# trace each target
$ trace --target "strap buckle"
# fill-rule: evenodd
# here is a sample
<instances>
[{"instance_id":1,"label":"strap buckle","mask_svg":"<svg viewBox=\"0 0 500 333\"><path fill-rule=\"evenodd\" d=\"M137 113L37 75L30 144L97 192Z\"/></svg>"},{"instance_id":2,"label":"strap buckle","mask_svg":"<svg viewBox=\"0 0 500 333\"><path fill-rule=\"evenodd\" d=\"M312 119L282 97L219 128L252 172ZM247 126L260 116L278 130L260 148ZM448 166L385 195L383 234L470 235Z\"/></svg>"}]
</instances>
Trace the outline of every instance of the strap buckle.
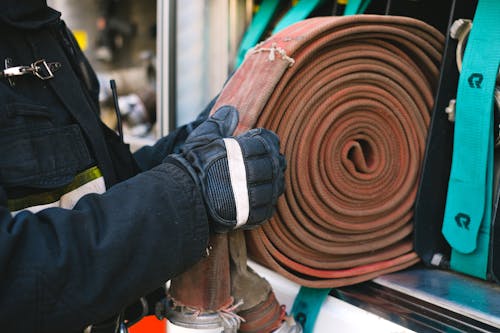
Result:
<instances>
[{"instance_id":1,"label":"strap buckle","mask_svg":"<svg viewBox=\"0 0 500 333\"><path fill-rule=\"evenodd\" d=\"M37 77L42 80L46 80L50 79L54 77L54 72L60 68L62 65L58 62L47 63L45 59L41 59L34 62L28 66L10 66L10 61L6 58L5 65L5 69L1 73L0 77L4 77L10 79L16 76L21 76L31 74Z\"/></svg>"},{"instance_id":2,"label":"strap buckle","mask_svg":"<svg viewBox=\"0 0 500 333\"><path fill-rule=\"evenodd\" d=\"M56 62L52 63L48 63L43 59L41 59L31 64L32 72L35 76L42 80L45 80L53 78L54 76L53 72L61 67L61 64Z\"/></svg>"},{"instance_id":3,"label":"strap buckle","mask_svg":"<svg viewBox=\"0 0 500 333\"><path fill-rule=\"evenodd\" d=\"M28 73L32 70L30 66L17 66L13 67L10 67L6 68L3 72L3 76L5 77L9 77L18 76L24 75Z\"/></svg>"}]
</instances>

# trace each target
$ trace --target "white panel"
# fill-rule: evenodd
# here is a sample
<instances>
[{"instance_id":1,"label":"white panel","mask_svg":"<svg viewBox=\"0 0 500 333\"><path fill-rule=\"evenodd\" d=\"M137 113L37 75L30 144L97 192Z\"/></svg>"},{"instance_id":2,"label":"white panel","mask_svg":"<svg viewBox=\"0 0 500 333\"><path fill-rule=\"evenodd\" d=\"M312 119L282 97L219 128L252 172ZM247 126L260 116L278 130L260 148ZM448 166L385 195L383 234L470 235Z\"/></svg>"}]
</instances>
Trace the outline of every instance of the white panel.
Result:
<instances>
[{"instance_id":1,"label":"white panel","mask_svg":"<svg viewBox=\"0 0 500 333\"><path fill-rule=\"evenodd\" d=\"M176 122L178 126L184 124L194 119L202 108L202 104L204 100L204 87L205 67L204 54L206 51L204 32L208 23L205 17L205 1L189 0L177 1L177 105Z\"/></svg>"},{"instance_id":2,"label":"white panel","mask_svg":"<svg viewBox=\"0 0 500 333\"><path fill-rule=\"evenodd\" d=\"M359 308L333 297L329 296L320 309L314 329L314 333L364 333L368 332L373 333L410 333L415 331L407 329L374 314ZM279 303L285 305L288 313L291 309L295 298L300 288L299 285L264 267L254 262L250 261L249 266L268 281L271 285Z\"/></svg>"},{"instance_id":3,"label":"white panel","mask_svg":"<svg viewBox=\"0 0 500 333\"><path fill-rule=\"evenodd\" d=\"M169 4L170 0L157 0L157 62L156 66L157 70L157 80L156 84L157 94L157 132L161 138L168 133L169 125L169 119L168 115L169 109L169 92L168 88L169 78L169 70L168 66L169 62L169 56L168 52L169 38L168 30L169 24L168 20L169 14Z\"/></svg>"}]
</instances>

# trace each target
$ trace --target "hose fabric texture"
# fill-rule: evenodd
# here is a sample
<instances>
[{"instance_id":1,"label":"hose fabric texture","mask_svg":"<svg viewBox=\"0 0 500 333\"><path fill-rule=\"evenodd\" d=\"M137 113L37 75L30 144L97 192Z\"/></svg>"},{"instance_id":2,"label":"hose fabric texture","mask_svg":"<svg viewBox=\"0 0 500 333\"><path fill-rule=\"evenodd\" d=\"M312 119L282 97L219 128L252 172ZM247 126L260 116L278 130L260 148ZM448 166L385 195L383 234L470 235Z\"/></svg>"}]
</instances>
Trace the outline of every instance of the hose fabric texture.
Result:
<instances>
[{"instance_id":1,"label":"hose fabric texture","mask_svg":"<svg viewBox=\"0 0 500 333\"><path fill-rule=\"evenodd\" d=\"M230 104L240 111L240 121L234 135L255 127L264 127L278 133L287 162L285 195L279 198L277 212L268 224L246 233L250 258L307 287L329 288L356 283L411 266L419 261L412 244L412 217L434 94L438 77L444 38L439 31L420 21L405 17L357 15L344 17L318 17L299 22L274 35L248 52L245 61L226 84L213 109Z\"/></svg>"}]
</instances>

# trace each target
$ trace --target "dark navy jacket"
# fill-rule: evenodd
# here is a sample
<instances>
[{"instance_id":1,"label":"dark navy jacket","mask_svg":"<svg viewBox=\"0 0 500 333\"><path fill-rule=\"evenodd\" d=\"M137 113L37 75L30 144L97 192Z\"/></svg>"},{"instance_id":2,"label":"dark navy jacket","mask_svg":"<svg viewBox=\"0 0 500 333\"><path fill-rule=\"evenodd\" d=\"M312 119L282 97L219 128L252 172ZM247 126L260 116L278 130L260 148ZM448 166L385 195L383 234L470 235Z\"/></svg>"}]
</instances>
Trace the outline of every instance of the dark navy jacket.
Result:
<instances>
[{"instance_id":1,"label":"dark navy jacket","mask_svg":"<svg viewBox=\"0 0 500 333\"><path fill-rule=\"evenodd\" d=\"M140 151L138 165L117 135L100 122L97 101L98 91L95 76L56 11L47 8L44 0L2 0L0 7L0 67L6 58L12 59L12 65L26 65L40 59L62 63L54 78L43 81L31 75L14 78L14 87L4 78L0 78L0 329L4 332L66 332L80 332L85 326L109 318L140 297L163 285L166 281L186 269L200 259L205 250L208 236L208 222L201 194L188 174L177 166L160 162L188 133L188 127L181 128L154 146ZM69 184L77 172L96 164L103 174L108 190L103 194L89 194L80 199L73 209L49 208L35 214L25 211L13 216L7 206L7 199L22 197Z\"/></svg>"}]
</instances>

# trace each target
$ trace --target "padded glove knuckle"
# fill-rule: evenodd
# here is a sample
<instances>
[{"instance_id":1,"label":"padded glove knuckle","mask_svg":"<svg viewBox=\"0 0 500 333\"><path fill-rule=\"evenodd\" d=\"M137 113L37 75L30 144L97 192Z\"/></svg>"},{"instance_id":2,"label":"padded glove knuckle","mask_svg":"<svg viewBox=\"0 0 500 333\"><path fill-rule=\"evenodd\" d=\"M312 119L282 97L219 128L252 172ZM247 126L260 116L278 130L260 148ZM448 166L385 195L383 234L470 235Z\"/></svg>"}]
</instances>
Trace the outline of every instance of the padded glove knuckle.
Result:
<instances>
[{"instance_id":1,"label":"padded glove knuckle","mask_svg":"<svg viewBox=\"0 0 500 333\"><path fill-rule=\"evenodd\" d=\"M226 137L232 134L238 123L238 112L233 106L222 106L210 117L196 128L189 136L186 140L184 147L184 152L207 144L222 137Z\"/></svg>"},{"instance_id":2,"label":"padded glove knuckle","mask_svg":"<svg viewBox=\"0 0 500 333\"><path fill-rule=\"evenodd\" d=\"M279 137L271 131L261 128L253 129L237 137L228 137L236 127L235 119L235 109L230 107L223 107L191 133L181 153L171 157L178 160L183 167L187 169L201 189L214 230L218 232L224 232L237 228L253 228L271 217L278 198L283 192L284 186L284 179L283 174L286 163L283 156L279 152Z\"/></svg>"},{"instance_id":3,"label":"padded glove knuckle","mask_svg":"<svg viewBox=\"0 0 500 333\"><path fill-rule=\"evenodd\" d=\"M251 206L254 207L264 206L274 202L276 200L273 189L273 183L264 183L256 185L249 189L251 201Z\"/></svg>"},{"instance_id":4,"label":"padded glove knuckle","mask_svg":"<svg viewBox=\"0 0 500 333\"><path fill-rule=\"evenodd\" d=\"M275 167L272 161L269 157L263 157L265 158L247 159L246 161L247 179L250 184L257 183L268 182L272 182L275 172Z\"/></svg>"}]
</instances>

